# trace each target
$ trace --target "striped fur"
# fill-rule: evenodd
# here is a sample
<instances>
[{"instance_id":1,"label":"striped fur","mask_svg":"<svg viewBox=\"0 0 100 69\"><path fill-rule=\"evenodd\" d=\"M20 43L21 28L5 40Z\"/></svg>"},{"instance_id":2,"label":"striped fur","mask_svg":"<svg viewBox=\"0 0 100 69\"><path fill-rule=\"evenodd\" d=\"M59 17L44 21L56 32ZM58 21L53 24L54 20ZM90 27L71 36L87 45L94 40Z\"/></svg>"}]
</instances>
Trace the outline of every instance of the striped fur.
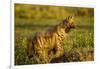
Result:
<instances>
[{"instance_id":1,"label":"striped fur","mask_svg":"<svg viewBox=\"0 0 100 69\"><path fill-rule=\"evenodd\" d=\"M53 28L49 30L48 30L45 32L37 32L34 37L34 38L31 37L30 39L29 37L27 50L28 54L28 56L30 59L33 55L36 59L37 63L50 63L51 60L55 58L58 58L64 54L64 51L63 44L66 34L67 33L71 30L70 29L75 27L74 21L72 17L69 17L67 18L61 22L61 23L57 25Z\"/></svg>"}]
</instances>

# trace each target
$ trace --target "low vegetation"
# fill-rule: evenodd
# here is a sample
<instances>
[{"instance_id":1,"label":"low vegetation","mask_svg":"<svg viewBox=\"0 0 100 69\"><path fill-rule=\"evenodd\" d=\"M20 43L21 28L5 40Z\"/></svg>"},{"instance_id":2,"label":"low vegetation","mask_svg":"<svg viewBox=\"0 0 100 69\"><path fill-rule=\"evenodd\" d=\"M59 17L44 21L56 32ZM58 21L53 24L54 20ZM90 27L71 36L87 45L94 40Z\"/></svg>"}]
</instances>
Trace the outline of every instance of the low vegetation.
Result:
<instances>
[{"instance_id":1,"label":"low vegetation","mask_svg":"<svg viewBox=\"0 0 100 69\"><path fill-rule=\"evenodd\" d=\"M58 24L62 19L68 15L75 14L76 17L75 18L77 26L76 29L72 29L68 34L64 42L64 48L66 53L62 60L56 59L57 62L72 62L89 61L93 61L94 59L94 14L93 8L81 8L63 7L41 6L27 5L19 4L15 4L15 47L15 65L37 64L35 60L31 59L28 59L26 50L27 48L27 37L31 35L34 37L34 33L37 31L44 31L49 28L51 28ZM50 15L50 14L51 10L53 14ZM61 12L59 8L63 9L62 10ZM59 16L56 15L60 14ZM45 13L47 13L48 11L48 14ZM62 12L64 13L59 13ZM46 11L47 8L47 12ZM23 7L24 6L26 7ZM40 8L42 9L39 9ZM58 11L58 14L57 13ZM60 16L61 15L63 16Z\"/></svg>"}]
</instances>

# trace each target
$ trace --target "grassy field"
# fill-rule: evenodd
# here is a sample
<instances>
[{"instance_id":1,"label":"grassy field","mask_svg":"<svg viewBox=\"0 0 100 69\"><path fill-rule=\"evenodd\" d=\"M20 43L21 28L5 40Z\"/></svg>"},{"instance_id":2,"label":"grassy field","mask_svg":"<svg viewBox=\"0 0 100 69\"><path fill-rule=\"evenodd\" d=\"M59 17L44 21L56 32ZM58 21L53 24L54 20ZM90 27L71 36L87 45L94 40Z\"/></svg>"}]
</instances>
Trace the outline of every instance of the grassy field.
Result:
<instances>
[{"instance_id":1,"label":"grassy field","mask_svg":"<svg viewBox=\"0 0 100 69\"><path fill-rule=\"evenodd\" d=\"M89 15L90 16L76 16L75 18L76 24L76 26L77 24L76 29L74 29L70 30L70 31L67 36L64 42L64 47L66 54L66 56L65 61L68 62L74 62L89 61L93 61L94 59L94 17ZM25 18L20 18L15 16L15 65L21 65L36 64L34 60L29 60L27 56L26 50L27 46L27 36L28 38L31 34L34 38L34 33L38 31L45 31L45 30L53 27L62 21L62 19L61 18L57 19L53 18L54 19L43 18L39 19ZM69 11L74 11L70 9L69 9ZM64 61L59 61L62 62Z\"/></svg>"}]
</instances>

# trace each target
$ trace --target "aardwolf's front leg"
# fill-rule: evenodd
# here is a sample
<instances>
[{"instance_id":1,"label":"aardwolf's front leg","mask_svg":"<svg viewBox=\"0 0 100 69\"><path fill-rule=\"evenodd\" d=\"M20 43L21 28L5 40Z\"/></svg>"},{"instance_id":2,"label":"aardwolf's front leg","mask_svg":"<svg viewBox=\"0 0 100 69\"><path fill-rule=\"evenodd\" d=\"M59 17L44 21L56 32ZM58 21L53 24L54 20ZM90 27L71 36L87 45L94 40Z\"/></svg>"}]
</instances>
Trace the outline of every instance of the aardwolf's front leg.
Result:
<instances>
[{"instance_id":1,"label":"aardwolf's front leg","mask_svg":"<svg viewBox=\"0 0 100 69\"><path fill-rule=\"evenodd\" d=\"M55 49L54 47L55 51L54 58L56 58L61 57L64 53L64 49L62 45L58 43L55 47Z\"/></svg>"}]
</instances>

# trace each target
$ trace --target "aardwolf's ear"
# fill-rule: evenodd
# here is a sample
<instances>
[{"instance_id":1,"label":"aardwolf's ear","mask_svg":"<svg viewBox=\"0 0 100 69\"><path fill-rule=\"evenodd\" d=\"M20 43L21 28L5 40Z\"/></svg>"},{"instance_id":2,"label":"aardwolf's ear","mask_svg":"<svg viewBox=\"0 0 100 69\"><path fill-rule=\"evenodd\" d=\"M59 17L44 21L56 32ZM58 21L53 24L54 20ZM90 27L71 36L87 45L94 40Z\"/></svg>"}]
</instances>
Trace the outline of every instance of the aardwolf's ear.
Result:
<instances>
[{"instance_id":1,"label":"aardwolf's ear","mask_svg":"<svg viewBox=\"0 0 100 69\"><path fill-rule=\"evenodd\" d=\"M69 22L69 20L74 19L74 16L69 16L66 18Z\"/></svg>"}]
</instances>

